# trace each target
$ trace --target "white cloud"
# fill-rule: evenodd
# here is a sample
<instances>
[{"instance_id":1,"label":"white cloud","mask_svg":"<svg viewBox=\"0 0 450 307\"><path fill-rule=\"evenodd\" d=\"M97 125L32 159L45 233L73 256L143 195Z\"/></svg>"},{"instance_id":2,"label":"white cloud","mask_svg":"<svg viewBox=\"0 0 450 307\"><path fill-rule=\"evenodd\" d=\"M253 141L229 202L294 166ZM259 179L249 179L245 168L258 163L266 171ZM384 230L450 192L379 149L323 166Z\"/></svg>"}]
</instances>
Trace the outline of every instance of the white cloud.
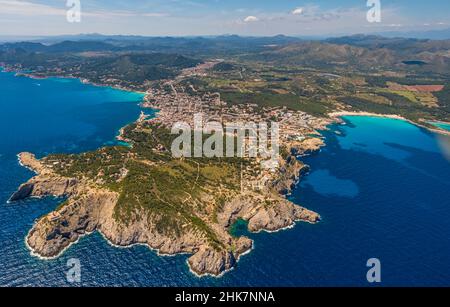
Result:
<instances>
[{"instance_id":1,"label":"white cloud","mask_svg":"<svg viewBox=\"0 0 450 307\"><path fill-rule=\"evenodd\" d=\"M47 0L48 5L41 0L0 0L0 31L2 35L46 35L86 33L95 32L109 34L172 35L216 35L226 33L233 33L245 35L274 35L282 33L288 35L321 35L381 32L387 30L425 28L423 23L427 22L432 25L427 28L447 26L449 23L444 20L437 20L433 22L422 20L411 25L412 20L403 15L401 10L396 7L384 7L383 12L383 23L374 25L368 23L366 17L368 10L363 6L344 8L324 8L314 4L294 5L289 9L278 11L246 8L240 7L229 11L223 18L214 14L204 14L200 11L193 15L183 14L179 11L168 6L138 9L125 6L121 9L104 6L85 4L82 8L83 23L77 24L69 24L66 20L66 0L54 1ZM190 0L169 0L175 2L183 3Z\"/></svg>"},{"instance_id":2,"label":"white cloud","mask_svg":"<svg viewBox=\"0 0 450 307\"><path fill-rule=\"evenodd\" d=\"M259 21L259 19L257 17L253 16L249 16L245 18L244 21L245 23L246 21L246 23Z\"/></svg>"},{"instance_id":3,"label":"white cloud","mask_svg":"<svg viewBox=\"0 0 450 307\"><path fill-rule=\"evenodd\" d=\"M32 16L66 16L67 8L63 2L60 8L42 4L19 0L0 0L0 15ZM107 18L112 17L166 17L168 14L157 12L138 13L133 11L112 11L100 10L98 11L82 11L82 15L89 17L103 17Z\"/></svg>"},{"instance_id":4,"label":"white cloud","mask_svg":"<svg viewBox=\"0 0 450 307\"><path fill-rule=\"evenodd\" d=\"M42 16L61 15L65 16L67 10L52 7L47 5L39 4L26 1L12 0L0 0L0 14L23 15L30 16L34 16L38 15Z\"/></svg>"},{"instance_id":5,"label":"white cloud","mask_svg":"<svg viewBox=\"0 0 450 307\"><path fill-rule=\"evenodd\" d=\"M84 13L84 15L94 17L103 17L107 18L122 17L165 17L169 16L169 15L165 13L153 12L139 13L132 11L90 11L92 12L88 12Z\"/></svg>"},{"instance_id":6,"label":"white cloud","mask_svg":"<svg viewBox=\"0 0 450 307\"><path fill-rule=\"evenodd\" d=\"M166 13L145 13L143 14L142 15L142 16L149 17L166 17L170 15Z\"/></svg>"},{"instance_id":7,"label":"white cloud","mask_svg":"<svg viewBox=\"0 0 450 307\"><path fill-rule=\"evenodd\" d=\"M293 15L299 15L303 14L304 10L304 8L300 7L295 9L291 12Z\"/></svg>"},{"instance_id":8,"label":"white cloud","mask_svg":"<svg viewBox=\"0 0 450 307\"><path fill-rule=\"evenodd\" d=\"M403 25L402 24L398 24L394 23L392 24L388 24L387 27L403 27Z\"/></svg>"}]
</instances>

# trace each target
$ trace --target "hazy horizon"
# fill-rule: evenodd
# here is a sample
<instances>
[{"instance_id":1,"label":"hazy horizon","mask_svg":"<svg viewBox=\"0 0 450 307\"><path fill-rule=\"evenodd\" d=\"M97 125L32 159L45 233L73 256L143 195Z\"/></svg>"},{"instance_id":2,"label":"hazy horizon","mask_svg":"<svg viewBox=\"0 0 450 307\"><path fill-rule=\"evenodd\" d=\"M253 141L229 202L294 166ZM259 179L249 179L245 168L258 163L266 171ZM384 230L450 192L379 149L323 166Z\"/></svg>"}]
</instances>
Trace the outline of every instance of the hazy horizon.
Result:
<instances>
[{"instance_id":1,"label":"hazy horizon","mask_svg":"<svg viewBox=\"0 0 450 307\"><path fill-rule=\"evenodd\" d=\"M125 37L148 38L212 38L232 36L237 36L243 38L258 38L282 36L308 40L322 40L330 38L352 36L376 36L388 38L405 38L420 39L443 40L450 39L450 28L439 31L421 31L399 32L385 32L363 33L339 33L327 35L286 35L281 33L272 35L242 35L234 33L228 33L213 35L204 35L200 34L196 35L145 35L123 34L86 33L50 35L31 35L27 36L17 35L0 35L0 43L27 41L42 41L56 39L72 39L76 40L91 39L95 40L96 37L102 37L106 38L111 37Z\"/></svg>"},{"instance_id":2,"label":"hazy horizon","mask_svg":"<svg viewBox=\"0 0 450 307\"><path fill-rule=\"evenodd\" d=\"M124 2L115 0L66 1L56 0L0 0L0 37L22 37L74 35L81 33L101 33L105 35L170 36L214 36L232 34L243 36L267 36L282 35L302 37L318 37L397 32L421 32L447 30L450 26L450 1L434 0L432 4L419 1L381 0L380 19L375 22L368 20L367 15L376 0L343 0L338 3L323 0L307 1L283 0L262 0L258 1L244 0L187 0L151 0L141 1L133 0ZM68 12L79 7L81 13L79 21L67 18Z\"/></svg>"}]
</instances>

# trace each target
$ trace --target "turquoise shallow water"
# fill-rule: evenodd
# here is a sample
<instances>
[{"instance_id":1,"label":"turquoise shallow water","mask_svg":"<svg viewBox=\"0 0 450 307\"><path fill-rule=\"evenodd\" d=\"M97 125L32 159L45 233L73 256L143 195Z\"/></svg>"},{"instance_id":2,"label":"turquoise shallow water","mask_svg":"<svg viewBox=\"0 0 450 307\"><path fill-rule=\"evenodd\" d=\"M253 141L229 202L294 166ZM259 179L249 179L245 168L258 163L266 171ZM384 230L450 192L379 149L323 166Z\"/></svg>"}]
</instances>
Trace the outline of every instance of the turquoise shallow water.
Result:
<instances>
[{"instance_id":1,"label":"turquoise shallow water","mask_svg":"<svg viewBox=\"0 0 450 307\"><path fill-rule=\"evenodd\" d=\"M26 150L42 155L52 152L78 152L93 149L113 141L119 127L138 118L140 95L82 84L75 80L59 79L37 80L16 77L8 73L0 73L0 214L0 266L0 285L31 285L66 286L67 260L74 257L80 259L82 270L82 286L124 285L129 286L293 286L366 285L367 259L375 257L381 259L383 285L450 285L450 164L443 152L449 141L402 121L365 117L347 117L345 126L332 126L330 131L324 132L328 144L321 153L304 159L311 167L311 172L294 191L290 199L320 213L324 220L318 225L299 224L293 229L273 234L250 234L255 241L255 248L252 253L243 257L235 269L221 278L197 278L190 273L186 265L187 256L160 257L142 245L123 250L112 247L97 234L86 237L56 260L42 261L31 256L25 246L24 239L34 220L56 207L59 201L54 199L32 200L11 204L5 202L18 185L33 175L17 164L16 153ZM240 223L235 230L235 234L245 234L245 223Z\"/></svg>"},{"instance_id":2,"label":"turquoise shallow water","mask_svg":"<svg viewBox=\"0 0 450 307\"><path fill-rule=\"evenodd\" d=\"M450 131L450 124L446 123L438 122L432 122L430 123L437 127L445 130Z\"/></svg>"}]
</instances>

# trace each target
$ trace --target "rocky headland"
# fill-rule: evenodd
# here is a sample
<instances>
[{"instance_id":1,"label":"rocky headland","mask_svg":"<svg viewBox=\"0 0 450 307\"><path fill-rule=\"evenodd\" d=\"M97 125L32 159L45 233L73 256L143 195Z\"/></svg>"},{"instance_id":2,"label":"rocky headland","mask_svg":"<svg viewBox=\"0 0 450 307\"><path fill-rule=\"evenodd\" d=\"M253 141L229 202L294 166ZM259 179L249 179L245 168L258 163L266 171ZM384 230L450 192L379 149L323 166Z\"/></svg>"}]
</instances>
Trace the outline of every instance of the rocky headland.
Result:
<instances>
[{"instance_id":1,"label":"rocky headland","mask_svg":"<svg viewBox=\"0 0 450 307\"><path fill-rule=\"evenodd\" d=\"M38 159L31 153L19 153L19 163L37 174L21 186L10 198L11 203L32 197L56 196L66 199L56 210L38 219L28 234L25 240L33 255L46 259L58 257L81 237L97 231L112 245L124 247L142 243L162 255L189 254L188 264L192 272L200 276L207 275L219 276L234 267L241 256L251 251L253 244L252 240L244 236L238 238L230 235L230 227L239 219L247 220L249 232L274 232L294 226L296 222L318 223L320 215L289 201L285 198L309 168L295 157L317 152L325 144L320 137L303 136L313 134L328 124L330 120L317 118L302 112L293 113L279 108L257 113L247 106L228 106L215 95L192 96L168 81L172 91L168 93L148 91L143 106L158 109L158 117L149 121L143 112L137 121L121 129L118 139L125 142L130 146L105 147L89 153L51 155ZM211 119L221 113L222 120L267 121L267 116L277 116L281 122L281 142L286 154L280 155L277 169L273 171L263 170L260 162L237 158L223 159L174 159L168 149L174 137L169 133L173 122L191 120L195 112L202 112L205 119Z\"/></svg>"},{"instance_id":2,"label":"rocky headland","mask_svg":"<svg viewBox=\"0 0 450 307\"><path fill-rule=\"evenodd\" d=\"M58 164L68 163L49 158L37 159L30 153L20 153L19 158L20 164L34 171L37 175L20 186L16 193L12 195L10 201L17 201L31 197L43 197L52 196L63 197L67 199L53 212L37 220L35 224L26 237L26 243L34 255L47 259L57 257L72 244L77 242L79 238L98 230L111 244L124 247L136 244L144 244L164 255L187 253L193 255L187 260L191 270L201 276L207 274L217 276L234 267L240 256L252 250L253 241L246 237L234 238L229 232L230 226L238 219L248 220L248 229L252 232L281 230L292 226L298 221L317 223L321 217L316 213L294 204L285 199L280 193L288 193L306 167L293 157L283 162L279 178L263 192L247 191L243 192L224 187L222 192L228 196L218 205L210 205L215 202L211 195L202 192L194 201L199 202L206 209L189 212L187 217L177 211L171 212L175 217L179 216L179 221L175 222L181 231L165 231L160 229L160 214L148 213L145 208L126 221L118 217L118 208L122 192L109 188L98 180L81 175L67 176L58 171Z\"/></svg>"}]
</instances>

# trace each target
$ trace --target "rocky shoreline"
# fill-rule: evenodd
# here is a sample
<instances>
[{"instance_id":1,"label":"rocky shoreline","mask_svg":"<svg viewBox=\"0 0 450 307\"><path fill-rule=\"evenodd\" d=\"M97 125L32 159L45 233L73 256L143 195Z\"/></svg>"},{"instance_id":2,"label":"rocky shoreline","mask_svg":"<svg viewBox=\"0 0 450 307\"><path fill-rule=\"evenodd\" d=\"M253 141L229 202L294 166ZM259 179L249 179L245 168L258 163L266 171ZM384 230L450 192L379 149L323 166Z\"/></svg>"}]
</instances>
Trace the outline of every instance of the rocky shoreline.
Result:
<instances>
[{"instance_id":1,"label":"rocky shoreline","mask_svg":"<svg viewBox=\"0 0 450 307\"><path fill-rule=\"evenodd\" d=\"M294 204L279 196L271 195L271 201L277 202L274 206L266 207L257 194L247 192L226 203L217 217L217 223L211 225L222 242L234 248L230 250L216 250L208 245L204 238L193 232L188 232L179 238L163 236L157 232L150 221L138 221L130 225L119 224L114 217L114 207L118 199L117 193L99 187L90 181L60 176L30 153L20 153L19 158L20 164L34 171L37 175L21 186L11 197L10 201L17 201L31 197L44 197L51 196L64 197L69 199L59 208L38 220L26 237L26 243L34 255L44 259L53 259L59 256L68 248L82 237L98 230L106 240L116 246L128 247L137 244L143 244L166 256L184 253L192 254L188 261L189 268L199 276L209 275L218 276L233 268L241 256L251 251L253 244L252 240L246 237L234 238L228 232L230 226L238 219L248 220L248 227L251 232L267 231L272 232L292 227L298 221L317 223L321 217L316 213ZM306 166L291 161L284 166L287 175L280 184L290 188L298 178L298 172Z\"/></svg>"},{"instance_id":2,"label":"rocky shoreline","mask_svg":"<svg viewBox=\"0 0 450 307\"><path fill-rule=\"evenodd\" d=\"M272 182L261 191L246 190L235 195L223 205L214 222L204 214L199 216L213 231L223 249L214 248L204 235L200 235L197 231L188 229L179 237L164 235L158 231L156 221L151 219L138 219L129 224L118 223L114 211L119 199L118 193L98 184L96 181L85 178L63 176L54 171L53 165L46 162L44 158L39 160L31 153L18 154L19 164L35 172L36 176L20 186L10 199L10 203L32 197L46 197L50 196L63 197L68 199L54 211L39 219L32 228L25 239L27 247L31 250L32 255L45 259L53 259L58 257L67 249L82 237L97 231L113 246L126 247L138 244L144 245L156 251L161 255L191 254L188 264L191 271L199 276L220 276L234 267L241 256L250 252L253 247L253 241L246 237L235 238L230 235L229 229L233 223L239 219L247 220L249 232L275 232L293 227L296 222L316 223L320 221L320 215L287 200L283 195L288 195L301 178L299 177L310 169L294 156L310 154L319 150L324 144L320 138L307 138L300 141L292 141L287 144L291 150L292 155L280 160L280 166ZM132 143L125 135L122 127L118 139ZM142 112L135 124L142 124L147 120ZM205 202L210 201L205 194Z\"/></svg>"},{"instance_id":3,"label":"rocky shoreline","mask_svg":"<svg viewBox=\"0 0 450 307\"><path fill-rule=\"evenodd\" d=\"M233 199L225 203L215 223L208 222L222 243L229 248L219 250L212 248L204 238L194 231L188 232L177 238L163 235L155 231L155 225L149 220L136 221L128 226L118 223L114 216L114 210L119 198L118 193L99 186L94 182L86 179L64 177L53 171L51 165L43 163L30 153L18 154L19 164L35 172L36 176L20 186L10 199L10 203L32 197L45 197L52 196L68 198L66 202L54 211L39 219L28 233L25 241L33 256L43 259L55 259L82 237L97 231L112 245L118 247L129 247L137 244L146 246L154 250L160 255L189 254L188 265L191 271L198 276L220 276L234 268L240 257L249 253L253 247L253 241L247 237L233 238L229 232L230 227L239 219L247 221L249 231L255 233L263 231L276 232L294 227L296 222L318 223L321 215L302 207L294 204L284 198L300 180L301 176L309 171L309 167L301 163L295 156L308 155L320 150L326 144L319 138L307 138L307 139L290 143L292 155L280 160L278 174L268 190L259 193L250 191L236 195ZM336 119L346 115L359 115L374 116L370 114L341 112L330 114L330 117ZM145 114L141 113L137 123L145 122ZM263 204L269 199L275 205L268 207ZM128 142L122 135L124 130L122 129L119 137ZM396 116L388 117L402 119Z\"/></svg>"}]
</instances>

